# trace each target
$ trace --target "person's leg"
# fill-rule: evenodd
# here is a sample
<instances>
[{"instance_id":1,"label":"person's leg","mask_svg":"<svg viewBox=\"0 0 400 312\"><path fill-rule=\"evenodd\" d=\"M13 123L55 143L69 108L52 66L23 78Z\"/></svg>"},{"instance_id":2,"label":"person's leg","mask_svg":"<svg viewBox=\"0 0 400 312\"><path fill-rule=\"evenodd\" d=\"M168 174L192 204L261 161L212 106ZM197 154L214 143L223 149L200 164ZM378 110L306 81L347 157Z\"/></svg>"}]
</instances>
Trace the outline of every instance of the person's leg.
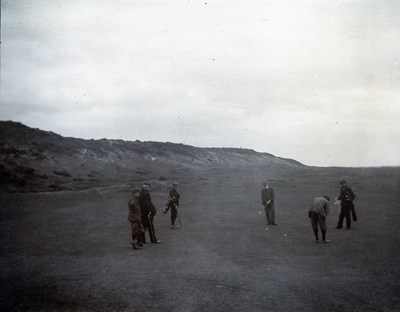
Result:
<instances>
[{"instance_id":1,"label":"person's leg","mask_svg":"<svg viewBox=\"0 0 400 312\"><path fill-rule=\"evenodd\" d=\"M343 221L345 214L345 208L344 204L342 204L341 211L339 217L338 223L336 228L338 229L343 227Z\"/></svg>"},{"instance_id":2,"label":"person's leg","mask_svg":"<svg viewBox=\"0 0 400 312\"><path fill-rule=\"evenodd\" d=\"M266 204L264 208L265 212L267 221L267 225L271 225L271 220L270 215L269 208Z\"/></svg>"},{"instance_id":3,"label":"person's leg","mask_svg":"<svg viewBox=\"0 0 400 312\"><path fill-rule=\"evenodd\" d=\"M319 242L318 231L318 226L317 222L318 218L316 213L315 212L311 212L310 215L311 224L315 237L316 242Z\"/></svg>"},{"instance_id":4,"label":"person's leg","mask_svg":"<svg viewBox=\"0 0 400 312\"><path fill-rule=\"evenodd\" d=\"M326 232L327 228L326 223L326 217L321 215L319 215L318 218L319 227L320 227L322 234L322 241L325 242L329 242L326 239Z\"/></svg>"},{"instance_id":5,"label":"person's leg","mask_svg":"<svg viewBox=\"0 0 400 312\"><path fill-rule=\"evenodd\" d=\"M139 247L142 247L143 245L143 233L142 231L138 231L136 238L137 243Z\"/></svg>"},{"instance_id":6,"label":"person's leg","mask_svg":"<svg viewBox=\"0 0 400 312\"><path fill-rule=\"evenodd\" d=\"M156 243L157 240L155 236L154 226L153 221L153 216L152 218L149 214L148 216L148 227L150 239L151 243Z\"/></svg>"},{"instance_id":7,"label":"person's leg","mask_svg":"<svg viewBox=\"0 0 400 312\"><path fill-rule=\"evenodd\" d=\"M137 242L140 247L143 247L144 237L144 228L142 222L143 221L138 221L137 224L137 231L136 238Z\"/></svg>"},{"instance_id":8,"label":"person's leg","mask_svg":"<svg viewBox=\"0 0 400 312\"><path fill-rule=\"evenodd\" d=\"M174 206L172 207L171 208L171 227L174 228L175 228L175 221L177 217L177 210L175 206Z\"/></svg>"},{"instance_id":9,"label":"person's leg","mask_svg":"<svg viewBox=\"0 0 400 312\"><path fill-rule=\"evenodd\" d=\"M144 230L142 233L142 243L145 244L147 243L146 238L146 230L150 232L149 229L149 221L147 217L146 215L146 217L142 216L142 223Z\"/></svg>"},{"instance_id":10,"label":"person's leg","mask_svg":"<svg viewBox=\"0 0 400 312\"><path fill-rule=\"evenodd\" d=\"M275 220L275 214L274 203L272 202L270 206L271 219L271 223L274 225L276 225Z\"/></svg>"},{"instance_id":11,"label":"person's leg","mask_svg":"<svg viewBox=\"0 0 400 312\"><path fill-rule=\"evenodd\" d=\"M313 229L315 237L315 239L318 243L319 240L319 236L318 229Z\"/></svg>"},{"instance_id":12,"label":"person's leg","mask_svg":"<svg viewBox=\"0 0 400 312\"><path fill-rule=\"evenodd\" d=\"M351 228L351 207L349 206L347 206L345 212L346 224L346 228L349 229Z\"/></svg>"},{"instance_id":13,"label":"person's leg","mask_svg":"<svg viewBox=\"0 0 400 312\"><path fill-rule=\"evenodd\" d=\"M130 222L131 236L131 243L132 243L134 242L136 237L135 236L135 227L133 222Z\"/></svg>"},{"instance_id":14,"label":"person's leg","mask_svg":"<svg viewBox=\"0 0 400 312\"><path fill-rule=\"evenodd\" d=\"M139 227L140 223L136 222L131 222L131 244L133 249L141 249L142 247L140 235L139 231Z\"/></svg>"},{"instance_id":15,"label":"person's leg","mask_svg":"<svg viewBox=\"0 0 400 312\"><path fill-rule=\"evenodd\" d=\"M322 237L322 241L325 242L326 240L326 217L319 215L318 218L319 228L321 229Z\"/></svg>"},{"instance_id":16,"label":"person's leg","mask_svg":"<svg viewBox=\"0 0 400 312\"><path fill-rule=\"evenodd\" d=\"M357 217L354 205L352 202L350 206L351 208L351 213L353 221L355 222L357 221Z\"/></svg>"}]
</instances>

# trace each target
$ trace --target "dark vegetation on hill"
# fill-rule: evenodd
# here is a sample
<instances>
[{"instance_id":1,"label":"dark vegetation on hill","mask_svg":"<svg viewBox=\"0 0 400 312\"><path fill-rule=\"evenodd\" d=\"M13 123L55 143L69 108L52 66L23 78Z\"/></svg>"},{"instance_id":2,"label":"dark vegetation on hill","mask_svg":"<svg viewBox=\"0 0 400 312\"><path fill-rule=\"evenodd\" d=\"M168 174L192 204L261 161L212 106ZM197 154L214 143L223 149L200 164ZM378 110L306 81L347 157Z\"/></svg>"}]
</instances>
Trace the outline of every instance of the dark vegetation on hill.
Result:
<instances>
[{"instance_id":1,"label":"dark vegetation on hill","mask_svg":"<svg viewBox=\"0 0 400 312\"><path fill-rule=\"evenodd\" d=\"M304 168L304 165L294 160L282 158L266 153L259 153L253 150L233 148L200 148L181 144L152 142L130 141L102 139L98 140L87 140L62 136L53 132L34 129L13 121L0 121L0 190L15 192L23 192L52 191L84 188L138 182L146 180L168 181L181 177L183 172L186 176L200 176L210 171L214 172L247 170L272 172L278 170L289 171Z\"/></svg>"}]
</instances>

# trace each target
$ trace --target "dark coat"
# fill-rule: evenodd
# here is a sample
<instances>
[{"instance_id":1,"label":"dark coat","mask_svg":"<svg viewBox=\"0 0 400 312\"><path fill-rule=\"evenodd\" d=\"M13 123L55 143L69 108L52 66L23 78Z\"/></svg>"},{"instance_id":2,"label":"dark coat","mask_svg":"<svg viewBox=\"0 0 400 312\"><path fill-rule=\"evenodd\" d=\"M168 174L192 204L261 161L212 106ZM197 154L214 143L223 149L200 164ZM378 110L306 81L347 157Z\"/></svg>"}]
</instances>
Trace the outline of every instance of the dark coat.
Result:
<instances>
[{"instance_id":1,"label":"dark coat","mask_svg":"<svg viewBox=\"0 0 400 312\"><path fill-rule=\"evenodd\" d=\"M261 192L262 204L263 205L265 206L267 203L267 201L271 201L272 203L274 200L274 192L272 188L270 187L266 188L263 188Z\"/></svg>"},{"instance_id":2,"label":"dark coat","mask_svg":"<svg viewBox=\"0 0 400 312\"><path fill-rule=\"evenodd\" d=\"M139 198L140 209L141 211L143 219L144 217L149 215L150 212L151 216L155 216L156 214L156 209L153 203L152 202L151 197L149 191L142 189Z\"/></svg>"},{"instance_id":3,"label":"dark coat","mask_svg":"<svg viewBox=\"0 0 400 312\"><path fill-rule=\"evenodd\" d=\"M168 206L175 205L179 207L179 203L180 195L176 189L174 188L172 188L169 193L168 204Z\"/></svg>"},{"instance_id":4,"label":"dark coat","mask_svg":"<svg viewBox=\"0 0 400 312\"><path fill-rule=\"evenodd\" d=\"M340 194L338 198L341 202L343 204L347 204L353 202L354 198L355 200L355 195L351 188L346 185L343 185L340 190Z\"/></svg>"},{"instance_id":5,"label":"dark coat","mask_svg":"<svg viewBox=\"0 0 400 312\"><path fill-rule=\"evenodd\" d=\"M138 199L134 197L135 198L130 199L129 204L128 203L129 208L128 221L133 222L137 221L140 222L141 222L141 212L139 203Z\"/></svg>"}]
</instances>

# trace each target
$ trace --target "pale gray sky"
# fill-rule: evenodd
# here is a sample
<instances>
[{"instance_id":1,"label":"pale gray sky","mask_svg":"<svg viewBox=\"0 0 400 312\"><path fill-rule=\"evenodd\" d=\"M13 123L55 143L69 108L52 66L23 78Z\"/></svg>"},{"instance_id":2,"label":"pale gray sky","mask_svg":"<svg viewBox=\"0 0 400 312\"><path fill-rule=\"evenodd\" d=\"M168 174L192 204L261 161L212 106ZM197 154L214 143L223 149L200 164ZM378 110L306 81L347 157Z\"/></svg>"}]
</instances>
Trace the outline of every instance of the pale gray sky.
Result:
<instances>
[{"instance_id":1,"label":"pale gray sky","mask_svg":"<svg viewBox=\"0 0 400 312\"><path fill-rule=\"evenodd\" d=\"M181 0L2 0L1 39L1 120L12 120L67 136L86 138L106 138L183 143L203 147L243 147L294 159L309 165L332 166L365 166L400 165L400 1L383 1L251 0L247 1L229 0L207 1Z\"/></svg>"}]
</instances>

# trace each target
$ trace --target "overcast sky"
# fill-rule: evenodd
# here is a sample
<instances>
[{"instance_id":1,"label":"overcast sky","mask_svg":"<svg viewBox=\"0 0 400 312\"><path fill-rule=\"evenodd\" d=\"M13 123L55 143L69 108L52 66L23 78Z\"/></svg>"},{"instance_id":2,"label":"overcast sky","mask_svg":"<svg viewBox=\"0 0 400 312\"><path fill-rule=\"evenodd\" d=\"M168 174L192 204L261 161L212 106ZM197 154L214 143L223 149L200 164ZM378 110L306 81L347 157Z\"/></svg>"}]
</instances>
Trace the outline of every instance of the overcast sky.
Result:
<instances>
[{"instance_id":1,"label":"overcast sky","mask_svg":"<svg viewBox=\"0 0 400 312\"><path fill-rule=\"evenodd\" d=\"M214 0L197 1L191 0L1 0L1 96L0 119L19 121L29 126L53 131L66 136L85 138L102 138L183 143L203 147L242 147L295 159L308 165L329 166L369 166L400 165L400 1L368 1L266 0L262 1Z\"/></svg>"}]
</instances>

